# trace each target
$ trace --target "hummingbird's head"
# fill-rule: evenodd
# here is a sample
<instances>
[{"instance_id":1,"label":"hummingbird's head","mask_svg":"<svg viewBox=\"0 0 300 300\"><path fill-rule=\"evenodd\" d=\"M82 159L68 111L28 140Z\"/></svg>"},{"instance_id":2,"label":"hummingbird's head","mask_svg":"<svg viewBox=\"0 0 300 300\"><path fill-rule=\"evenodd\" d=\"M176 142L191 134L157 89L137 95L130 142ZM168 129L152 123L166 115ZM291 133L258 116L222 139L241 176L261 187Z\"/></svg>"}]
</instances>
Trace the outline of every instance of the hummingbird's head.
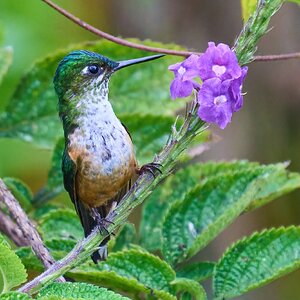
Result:
<instances>
[{"instance_id":1,"label":"hummingbird's head","mask_svg":"<svg viewBox=\"0 0 300 300\"><path fill-rule=\"evenodd\" d=\"M60 99L65 95L72 96L79 94L87 89L92 89L101 87L103 83L106 88L111 75L118 70L131 65L159 58L164 55L157 55L117 62L99 54L93 52L82 50L74 51L65 56L59 64L54 77L54 87Z\"/></svg>"},{"instance_id":2,"label":"hummingbird's head","mask_svg":"<svg viewBox=\"0 0 300 300\"><path fill-rule=\"evenodd\" d=\"M87 88L91 88L108 80L113 71L118 65L118 63L113 61L108 58L96 53L82 50L77 51L73 51L63 58L59 64L54 77L54 87L59 97L69 93L74 96Z\"/></svg>"}]
</instances>

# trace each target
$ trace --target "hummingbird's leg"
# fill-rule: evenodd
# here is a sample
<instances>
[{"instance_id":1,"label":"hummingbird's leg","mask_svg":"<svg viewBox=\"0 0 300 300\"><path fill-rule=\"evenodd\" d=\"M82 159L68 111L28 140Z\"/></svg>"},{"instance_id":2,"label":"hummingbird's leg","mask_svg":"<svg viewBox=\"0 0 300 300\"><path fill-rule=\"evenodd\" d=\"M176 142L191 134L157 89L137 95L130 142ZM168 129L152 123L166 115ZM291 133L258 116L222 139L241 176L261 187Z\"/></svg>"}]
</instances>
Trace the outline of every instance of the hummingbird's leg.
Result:
<instances>
[{"instance_id":1,"label":"hummingbird's leg","mask_svg":"<svg viewBox=\"0 0 300 300\"><path fill-rule=\"evenodd\" d=\"M112 223L111 221L107 220L108 219L102 217L97 209L98 208L91 208L91 215L92 217L96 222L100 232L106 232L104 233L109 234L108 229L107 231L107 226Z\"/></svg>"},{"instance_id":2,"label":"hummingbird's leg","mask_svg":"<svg viewBox=\"0 0 300 300\"><path fill-rule=\"evenodd\" d=\"M162 165L158 163L152 162L153 163L149 163L144 165L138 170L138 174L140 175L144 173L144 172L148 172L152 174L152 175L155 179L156 175L155 172L160 172L158 173L162 174L162 172L160 168L162 167Z\"/></svg>"}]
</instances>

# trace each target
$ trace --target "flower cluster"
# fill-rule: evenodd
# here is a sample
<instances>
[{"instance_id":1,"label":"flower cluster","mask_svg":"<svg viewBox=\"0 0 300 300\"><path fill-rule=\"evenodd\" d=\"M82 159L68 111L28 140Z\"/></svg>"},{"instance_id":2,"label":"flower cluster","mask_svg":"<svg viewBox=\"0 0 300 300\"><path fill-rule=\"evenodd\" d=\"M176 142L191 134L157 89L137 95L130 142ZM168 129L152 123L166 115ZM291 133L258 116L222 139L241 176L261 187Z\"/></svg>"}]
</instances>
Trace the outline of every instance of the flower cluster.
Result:
<instances>
[{"instance_id":1,"label":"flower cluster","mask_svg":"<svg viewBox=\"0 0 300 300\"><path fill-rule=\"evenodd\" d=\"M221 43L216 46L214 42L208 42L209 46L205 53L201 56L193 54L184 61L170 66L169 70L174 71L175 79L171 82L170 91L172 99L186 97L190 95L194 88L197 92L199 105L198 116L203 120L210 123L215 123L223 130L231 120L232 114L240 109L243 104L242 86L247 72L247 67L240 67L235 53L226 45ZM201 79L202 86L195 80L197 77Z\"/></svg>"}]
</instances>

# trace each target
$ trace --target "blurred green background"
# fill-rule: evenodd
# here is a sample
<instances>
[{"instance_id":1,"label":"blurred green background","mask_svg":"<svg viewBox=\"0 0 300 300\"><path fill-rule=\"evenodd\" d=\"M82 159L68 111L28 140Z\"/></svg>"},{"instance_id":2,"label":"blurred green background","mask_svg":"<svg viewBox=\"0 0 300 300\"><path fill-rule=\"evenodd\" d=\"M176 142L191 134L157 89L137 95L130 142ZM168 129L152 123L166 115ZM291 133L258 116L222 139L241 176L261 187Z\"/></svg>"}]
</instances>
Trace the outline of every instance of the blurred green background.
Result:
<instances>
[{"instance_id":1,"label":"blurred green background","mask_svg":"<svg viewBox=\"0 0 300 300\"><path fill-rule=\"evenodd\" d=\"M247 93L243 110L234 116L232 124L223 131L214 128L214 132L222 138L200 158L204 160L217 159L247 159L266 163L291 160L290 170L300 172L300 60L273 62L257 62L251 64L244 89ZM93 0L85 1L57 0L56 2L91 24L115 35L144 39L148 38L166 43L174 42L198 51L204 51L208 41L223 42L232 44L242 25L239 1L208 0L204 1L188 0L189 1L173 0L157 1L136 0L116 1ZM30 68L34 61L70 44L86 40L96 40L96 37L66 19L39 0L0 0L0 27L5 31L2 41L4 45L11 45L14 49L14 62L0 88L0 111L3 110L24 72ZM254 231L267 227L294 224L300 225L300 190L257 210L242 216L232 225L210 246L201 253L200 259L218 259L227 246L237 239ZM9 176L20 178L28 184L35 192L45 183L51 156L51 152L39 149L20 141L0 138L0 177ZM272 21L273 30L260 41L258 53L263 54L293 52L300 51L300 7L294 4L285 4ZM300 270L265 287L239 298L242 299L299 299L300 288L299 284Z\"/></svg>"}]
</instances>

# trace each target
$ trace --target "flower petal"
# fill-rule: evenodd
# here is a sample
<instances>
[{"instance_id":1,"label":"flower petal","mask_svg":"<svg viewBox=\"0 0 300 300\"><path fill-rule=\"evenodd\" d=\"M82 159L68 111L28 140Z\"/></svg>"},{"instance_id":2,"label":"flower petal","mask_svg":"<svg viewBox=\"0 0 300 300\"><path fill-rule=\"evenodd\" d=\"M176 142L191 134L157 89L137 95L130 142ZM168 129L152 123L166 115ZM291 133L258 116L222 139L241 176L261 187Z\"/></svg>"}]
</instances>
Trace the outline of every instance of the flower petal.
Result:
<instances>
[{"instance_id":1,"label":"flower petal","mask_svg":"<svg viewBox=\"0 0 300 300\"><path fill-rule=\"evenodd\" d=\"M177 72L180 67L181 67L182 63L175 63L177 64L170 65L168 68L168 70L175 72Z\"/></svg>"},{"instance_id":2,"label":"flower petal","mask_svg":"<svg viewBox=\"0 0 300 300\"><path fill-rule=\"evenodd\" d=\"M172 99L188 97L192 93L193 89L193 82L191 81L183 81L179 79L175 78L172 82L170 87L170 91L171 97Z\"/></svg>"},{"instance_id":3,"label":"flower petal","mask_svg":"<svg viewBox=\"0 0 300 300\"><path fill-rule=\"evenodd\" d=\"M218 125L223 130L231 120L233 111L231 95L229 91L231 86L232 80L222 81L218 78L212 78L205 81L204 82L198 94L198 99L199 105L198 116L203 120L210 123L214 123Z\"/></svg>"},{"instance_id":4,"label":"flower petal","mask_svg":"<svg viewBox=\"0 0 300 300\"><path fill-rule=\"evenodd\" d=\"M205 53L199 58L199 62L200 66L199 72L200 78L204 81L210 78L217 77L223 80L232 79L237 78L241 76L241 69L238 63L237 57L234 52L230 49L228 45L220 43L216 46L212 41L208 43L209 46Z\"/></svg>"}]
</instances>

